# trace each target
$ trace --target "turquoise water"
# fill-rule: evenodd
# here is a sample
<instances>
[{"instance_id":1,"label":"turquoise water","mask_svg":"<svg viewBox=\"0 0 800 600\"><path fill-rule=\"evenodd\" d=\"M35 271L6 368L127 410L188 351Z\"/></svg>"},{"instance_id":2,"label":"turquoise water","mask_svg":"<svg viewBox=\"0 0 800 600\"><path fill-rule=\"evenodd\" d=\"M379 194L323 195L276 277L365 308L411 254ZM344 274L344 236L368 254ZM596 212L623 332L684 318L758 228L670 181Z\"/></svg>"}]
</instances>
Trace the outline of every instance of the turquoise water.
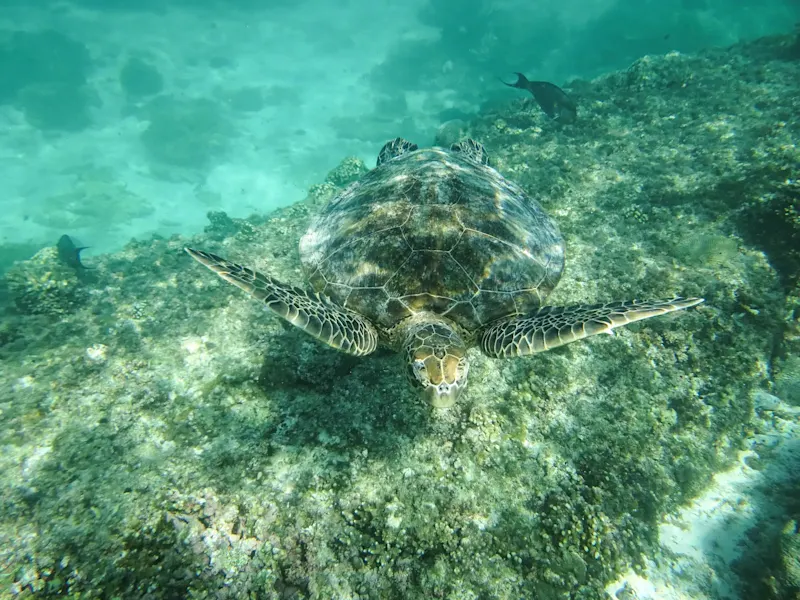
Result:
<instances>
[{"instance_id":1,"label":"turquoise water","mask_svg":"<svg viewBox=\"0 0 800 600\"><path fill-rule=\"evenodd\" d=\"M499 598L782 599L800 590L798 462L800 411L800 200L799 189L800 7L796 2L638 1L490 2L486 1L330 2L30 2L0 0L0 447L0 598ZM532 318L539 304L571 307L557 323L586 331L613 313L612 325L622 325L622 309L575 309L584 305L675 296L705 298L705 303L533 356L488 358L542 345L532 335L493 353L481 336L497 340L507 317ZM469 361L469 385L450 408L431 408L408 383L407 338L430 330L394 327L397 314L445 311L451 301L462 306L443 321L457 355ZM358 219L326 207L354 181L381 182L372 170L385 143L399 136L423 148L473 139L484 145L490 166L512 182L513 203L495 191L493 173L466 185L473 158L432 152L429 187L402 184L409 173L395 161L391 185L355 202ZM246 272L234 283L301 328L294 328L189 258L185 246L219 255L275 278L267 284ZM359 331L353 347L313 320L314 314ZM445 205L402 216L403 200ZM334 307L301 294L312 285L332 298ZM493 284L516 294L510 302L486 293ZM552 318L519 323L546 332ZM226 276L236 266L201 260ZM534 83L513 90L517 72ZM385 296L349 291L368 286ZM477 188L493 191L473 204Z\"/></svg>"},{"instance_id":2,"label":"turquoise water","mask_svg":"<svg viewBox=\"0 0 800 600\"><path fill-rule=\"evenodd\" d=\"M788 1L764 5L744 2L591 2L515 3L420 1L374 5L367 3L205 3L137 3L138 10L125 9L124 3L91 2L60 5L5 2L2 15L4 36L2 100L4 126L2 243L38 247L66 233L78 236L95 252L119 249L129 238L201 231L207 210L223 210L238 218L296 202L344 156L356 155L370 163L383 142L398 135L432 144L438 126L452 118L467 119L495 103L506 103L517 97L497 81L521 70L532 78L562 84L575 78L589 79L611 69L623 69L642 55L690 51L789 30L798 17L797 5Z\"/></svg>"}]
</instances>

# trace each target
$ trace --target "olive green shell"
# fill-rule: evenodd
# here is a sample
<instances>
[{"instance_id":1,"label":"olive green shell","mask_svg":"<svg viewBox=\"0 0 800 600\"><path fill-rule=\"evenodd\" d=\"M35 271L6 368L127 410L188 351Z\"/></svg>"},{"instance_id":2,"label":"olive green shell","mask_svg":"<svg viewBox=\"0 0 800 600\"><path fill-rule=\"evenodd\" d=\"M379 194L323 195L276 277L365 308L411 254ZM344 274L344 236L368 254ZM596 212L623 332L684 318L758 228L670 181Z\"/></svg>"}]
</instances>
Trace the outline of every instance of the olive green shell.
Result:
<instances>
[{"instance_id":1,"label":"olive green shell","mask_svg":"<svg viewBox=\"0 0 800 600\"><path fill-rule=\"evenodd\" d=\"M440 148L414 150L379 165L331 200L314 220L300 243L300 255L312 287L367 318L380 329L387 330L413 314L424 310L447 317L465 331L473 333L488 323L507 315L527 313L541 305L560 278L564 263L564 243L556 224L533 199L491 167L475 163L462 153Z\"/></svg>"}]
</instances>

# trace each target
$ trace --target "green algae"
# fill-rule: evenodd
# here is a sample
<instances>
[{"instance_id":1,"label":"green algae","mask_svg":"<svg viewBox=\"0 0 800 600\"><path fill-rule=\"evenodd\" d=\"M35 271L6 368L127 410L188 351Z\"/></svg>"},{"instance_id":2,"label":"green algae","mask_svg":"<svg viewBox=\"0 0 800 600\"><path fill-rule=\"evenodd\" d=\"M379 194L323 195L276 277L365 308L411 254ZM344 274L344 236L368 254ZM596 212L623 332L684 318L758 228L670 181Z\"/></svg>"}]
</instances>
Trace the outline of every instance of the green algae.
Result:
<instances>
[{"instance_id":1,"label":"green algae","mask_svg":"<svg viewBox=\"0 0 800 600\"><path fill-rule=\"evenodd\" d=\"M486 143L499 169L539 198L563 228L569 255L565 276L551 300L555 304L674 294L703 295L704 307L522 360L501 362L474 355L470 387L453 410L433 412L407 388L398 357L381 353L358 362L321 347L194 265L181 247L196 245L302 285L296 246L311 213L348 178L333 175L304 202L244 224L215 212L204 236L131 243L120 253L96 258L97 277L86 302L61 313L43 336L39 315L7 313L23 333L11 349L0 347L7 366L0 374L0 410L6 425L0 433L0 535L6 590L31 596L257 598L604 598L604 585L654 547L661 518L704 488L713 473L732 461L751 425L754 389L769 384L776 347L794 348L790 291L762 247L741 234L740 198L757 198L788 151L771 144L757 157L731 145L731 127L744 139L781 116L764 109L759 115L737 112L753 95L776 94L797 83L790 64L768 61L756 86L747 76L750 45L696 56L670 56L639 61L632 70L584 85L580 122L567 130L513 104L467 124L470 134ZM674 87L659 84L687 80L693 84L678 100ZM708 105L708 89L717 89L718 104Z\"/></svg>"}]
</instances>

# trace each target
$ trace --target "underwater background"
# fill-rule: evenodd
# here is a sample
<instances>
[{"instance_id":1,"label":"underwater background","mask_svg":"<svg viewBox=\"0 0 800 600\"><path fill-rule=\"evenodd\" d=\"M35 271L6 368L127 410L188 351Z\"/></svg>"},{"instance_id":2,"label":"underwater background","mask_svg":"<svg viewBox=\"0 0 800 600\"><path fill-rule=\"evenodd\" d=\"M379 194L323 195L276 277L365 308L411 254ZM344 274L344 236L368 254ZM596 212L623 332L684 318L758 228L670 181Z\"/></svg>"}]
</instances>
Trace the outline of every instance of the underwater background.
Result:
<instances>
[{"instance_id":1,"label":"underwater background","mask_svg":"<svg viewBox=\"0 0 800 600\"><path fill-rule=\"evenodd\" d=\"M570 0L538 2L472 0L342 1L0 0L0 598L537 599L787 599L800 597L800 33L797 0ZM291 327L193 262L183 246L201 247L303 287L297 242L322 205L374 166L382 144L400 135L424 147L473 138L485 144L493 166L539 201L560 227L567 244L566 272L547 304L563 305L679 295L705 297L703 306L527 358L504 362L473 354L470 387L452 409L438 411L422 403L406 383L400 358L388 352L359 359L335 352ZM518 73L557 85L576 107L574 118L555 117L531 92L509 87Z\"/></svg>"}]
</instances>

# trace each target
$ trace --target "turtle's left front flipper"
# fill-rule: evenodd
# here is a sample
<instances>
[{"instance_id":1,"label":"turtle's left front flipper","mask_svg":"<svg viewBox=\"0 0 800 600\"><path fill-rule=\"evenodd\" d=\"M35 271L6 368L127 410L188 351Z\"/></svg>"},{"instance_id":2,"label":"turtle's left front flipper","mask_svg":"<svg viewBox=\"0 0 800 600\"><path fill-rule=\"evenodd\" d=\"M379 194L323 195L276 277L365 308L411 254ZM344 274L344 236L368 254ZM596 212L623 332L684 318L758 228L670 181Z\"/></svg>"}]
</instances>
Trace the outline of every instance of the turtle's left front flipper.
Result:
<instances>
[{"instance_id":1,"label":"turtle's left front flipper","mask_svg":"<svg viewBox=\"0 0 800 600\"><path fill-rule=\"evenodd\" d=\"M514 317L491 324L483 333L480 340L480 347L485 355L496 358L506 358L526 355L547 350L600 333L611 333L614 328L648 318L691 307L704 301L700 298L679 298L657 301L634 301L592 305L581 305L566 307L544 307L532 314Z\"/></svg>"},{"instance_id":2,"label":"turtle's left front flipper","mask_svg":"<svg viewBox=\"0 0 800 600\"><path fill-rule=\"evenodd\" d=\"M188 254L228 282L242 289L287 321L332 347L347 353L359 356L368 355L376 349L378 336L374 326L365 318L336 304L326 296L282 283L271 277L207 252L186 248Z\"/></svg>"}]
</instances>

